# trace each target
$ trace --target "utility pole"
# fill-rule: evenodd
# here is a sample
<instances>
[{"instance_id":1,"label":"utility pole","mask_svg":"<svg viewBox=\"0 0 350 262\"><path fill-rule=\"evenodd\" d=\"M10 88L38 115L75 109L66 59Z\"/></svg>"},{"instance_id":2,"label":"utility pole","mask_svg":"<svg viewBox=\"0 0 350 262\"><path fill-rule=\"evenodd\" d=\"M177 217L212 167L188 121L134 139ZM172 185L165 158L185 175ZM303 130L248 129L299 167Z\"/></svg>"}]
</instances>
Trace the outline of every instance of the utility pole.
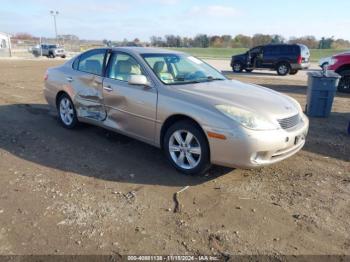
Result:
<instances>
[{"instance_id":1,"label":"utility pole","mask_svg":"<svg viewBox=\"0 0 350 262\"><path fill-rule=\"evenodd\" d=\"M8 42L9 54L11 58L12 56L12 48L11 41L11 37L12 36L8 35Z\"/></svg>"},{"instance_id":2,"label":"utility pole","mask_svg":"<svg viewBox=\"0 0 350 262\"><path fill-rule=\"evenodd\" d=\"M51 10L50 13L53 17L54 21L54 26L55 32L56 44L58 40L57 28L56 17L59 13L60 12Z\"/></svg>"},{"instance_id":3,"label":"utility pole","mask_svg":"<svg viewBox=\"0 0 350 262\"><path fill-rule=\"evenodd\" d=\"M40 57L42 57L42 37L40 37Z\"/></svg>"}]
</instances>

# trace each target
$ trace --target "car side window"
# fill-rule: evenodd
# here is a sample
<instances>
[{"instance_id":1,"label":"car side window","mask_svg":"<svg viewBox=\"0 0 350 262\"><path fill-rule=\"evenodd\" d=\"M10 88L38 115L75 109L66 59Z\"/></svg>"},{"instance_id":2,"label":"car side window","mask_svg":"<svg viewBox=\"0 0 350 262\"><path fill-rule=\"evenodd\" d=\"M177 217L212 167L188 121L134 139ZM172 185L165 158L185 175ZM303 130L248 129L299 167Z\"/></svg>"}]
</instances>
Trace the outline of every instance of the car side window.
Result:
<instances>
[{"instance_id":1,"label":"car side window","mask_svg":"<svg viewBox=\"0 0 350 262\"><path fill-rule=\"evenodd\" d=\"M106 76L109 78L127 82L128 81L130 76L133 75L145 75L142 69L140 64L131 56L127 54L123 53L115 53L111 56Z\"/></svg>"},{"instance_id":2,"label":"car side window","mask_svg":"<svg viewBox=\"0 0 350 262\"><path fill-rule=\"evenodd\" d=\"M77 70L88 73L97 75L102 76L102 74L104 59L106 50L101 49L99 50L95 50L82 54L80 57Z\"/></svg>"},{"instance_id":3,"label":"car side window","mask_svg":"<svg viewBox=\"0 0 350 262\"><path fill-rule=\"evenodd\" d=\"M259 54L261 52L261 48L259 47L257 47L250 50L251 55L252 54Z\"/></svg>"},{"instance_id":4,"label":"car side window","mask_svg":"<svg viewBox=\"0 0 350 262\"><path fill-rule=\"evenodd\" d=\"M287 55L285 54L291 54L292 52L292 47L285 45L287 46L281 46L281 54Z\"/></svg>"},{"instance_id":5,"label":"car side window","mask_svg":"<svg viewBox=\"0 0 350 262\"><path fill-rule=\"evenodd\" d=\"M265 46L264 49L264 55L272 55L274 52L273 47L269 46Z\"/></svg>"}]
</instances>

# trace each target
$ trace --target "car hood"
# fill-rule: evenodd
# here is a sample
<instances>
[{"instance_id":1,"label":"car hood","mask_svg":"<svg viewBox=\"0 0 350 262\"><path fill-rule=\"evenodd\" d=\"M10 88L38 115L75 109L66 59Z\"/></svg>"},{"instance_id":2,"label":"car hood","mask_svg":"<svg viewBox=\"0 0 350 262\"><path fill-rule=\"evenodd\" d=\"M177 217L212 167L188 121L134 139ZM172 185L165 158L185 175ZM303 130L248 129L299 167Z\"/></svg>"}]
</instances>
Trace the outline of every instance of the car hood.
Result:
<instances>
[{"instance_id":1,"label":"car hood","mask_svg":"<svg viewBox=\"0 0 350 262\"><path fill-rule=\"evenodd\" d=\"M240 54L232 56L232 58L236 59L241 58L245 58L246 56L246 54Z\"/></svg>"},{"instance_id":2,"label":"car hood","mask_svg":"<svg viewBox=\"0 0 350 262\"><path fill-rule=\"evenodd\" d=\"M350 56L350 51L348 51L346 52L340 53L333 56L333 57L337 58L338 57L346 56Z\"/></svg>"},{"instance_id":3,"label":"car hood","mask_svg":"<svg viewBox=\"0 0 350 262\"><path fill-rule=\"evenodd\" d=\"M194 99L198 99L204 103L208 103L212 106L219 105L228 105L247 110L274 120L292 116L299 113L299 109L296 101L287 96L267 88L251 84L247 84L234 80L226 80L224 81L215 81L185 85L178 90L181 92L191 96Z\"/></svg>"}]
</instances>

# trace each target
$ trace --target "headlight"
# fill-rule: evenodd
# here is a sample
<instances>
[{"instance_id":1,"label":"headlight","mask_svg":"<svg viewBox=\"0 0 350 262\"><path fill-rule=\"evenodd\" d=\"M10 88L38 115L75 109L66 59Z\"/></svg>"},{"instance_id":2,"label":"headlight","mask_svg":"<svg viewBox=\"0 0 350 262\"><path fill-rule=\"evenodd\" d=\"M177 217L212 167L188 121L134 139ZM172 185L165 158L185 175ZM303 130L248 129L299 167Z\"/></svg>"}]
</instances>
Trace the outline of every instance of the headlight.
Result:
<instances>
[{"instance_id":1,"label":"headlight","mask_svg":"<svg viewBox=\"0 0 350 262\"><path fill-rule=\"evenodd\" d=\"M338 60L337 59L332 57L330 61L330 65L332 65L336 64Z\"/></svg>"},{"instance_id":2,"label":"headlight","mask_svg":"<svg viewBox=\"0 0 350 262\"><path fill-rule=\"evenodd\" d=\"M279 129L279 126L276 125L265 119L264 118L254 114L254 113L238 108L227 105L217 105L216 108L221 112L235 121L247 128L257 130L272 130Z\"/></svg>"}]
</instances>

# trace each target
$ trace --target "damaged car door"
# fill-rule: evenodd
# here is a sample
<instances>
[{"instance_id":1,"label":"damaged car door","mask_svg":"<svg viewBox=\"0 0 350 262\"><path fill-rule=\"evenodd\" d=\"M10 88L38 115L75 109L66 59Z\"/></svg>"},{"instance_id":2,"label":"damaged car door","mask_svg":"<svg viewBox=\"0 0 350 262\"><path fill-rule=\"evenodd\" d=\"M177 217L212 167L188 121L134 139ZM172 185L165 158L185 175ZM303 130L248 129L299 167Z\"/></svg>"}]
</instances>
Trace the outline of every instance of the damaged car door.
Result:
<instances>
[{"instance_id":1,"label":"damaged car door","mask_svg":"<svg viewBox=\"0 0 350 262\"><path fill-rule=\"evenodd\" d=\"M75 91L76 95L74 99L78 116L90 119L90 120L103 121L106 117L106 112L103 103L103 94L102 90L103 76L106 60L106 56L108 53L106 49L97 49L83 54L74 61L72 73L66 77L67 80Z\"/></svg>"},{"instance_id":2,"label":"damaged car door","mask_svg":"<svg viewBox=\"0 0 350 262\"><path fill-rule=\"evenodd\" d=\"M153 143L155 138L155 128L157 108L157 89L150 85L136 84L130 81L131 77L146 79L148 78L143 67L134 57L129 54L121 52L112 52L106 72L106 76L103 83L104 104L107 111L107 119L103 122L107 126L120 131L141 140L148 142Z\"/></svg>"}]
</instances>

